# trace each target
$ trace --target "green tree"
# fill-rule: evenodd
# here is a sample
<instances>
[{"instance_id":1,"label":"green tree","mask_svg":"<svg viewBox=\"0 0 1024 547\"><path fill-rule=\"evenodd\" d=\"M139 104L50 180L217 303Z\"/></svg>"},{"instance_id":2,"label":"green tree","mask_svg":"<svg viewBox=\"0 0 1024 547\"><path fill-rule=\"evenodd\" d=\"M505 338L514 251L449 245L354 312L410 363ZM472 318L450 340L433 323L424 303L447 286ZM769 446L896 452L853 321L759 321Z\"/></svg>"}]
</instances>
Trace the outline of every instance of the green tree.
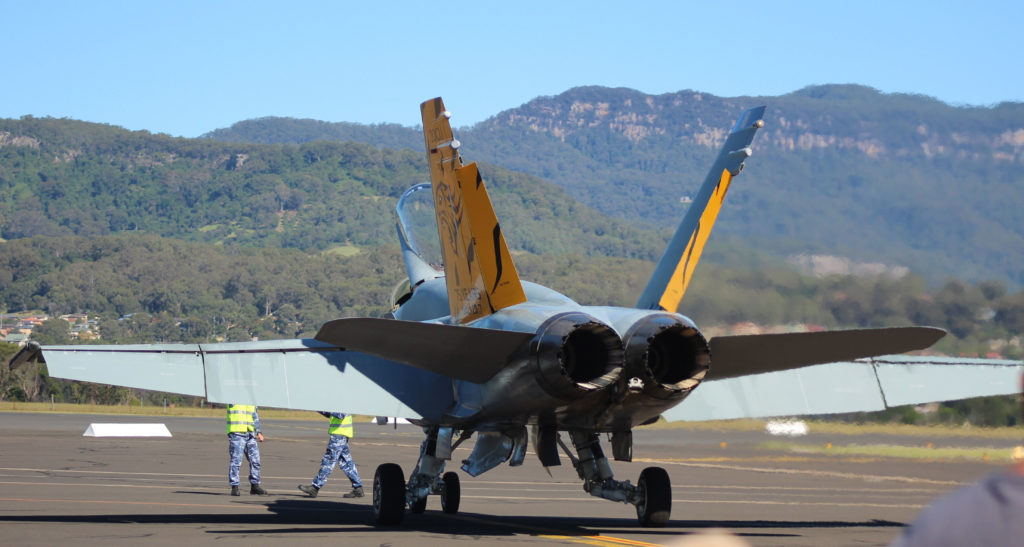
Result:
<instances>
[{"instance_id":1,"label":"green tree","mask_svg":"<svg viewBox=\"0 0 1024 547\"><path fill-rule=\"evenodd\" d=\"M44 321L33 329L31 339L43 345L66 345L72 342L70 334L70 324L65 320L58 318L51 318Z\"/></svg>"}]
</instances>

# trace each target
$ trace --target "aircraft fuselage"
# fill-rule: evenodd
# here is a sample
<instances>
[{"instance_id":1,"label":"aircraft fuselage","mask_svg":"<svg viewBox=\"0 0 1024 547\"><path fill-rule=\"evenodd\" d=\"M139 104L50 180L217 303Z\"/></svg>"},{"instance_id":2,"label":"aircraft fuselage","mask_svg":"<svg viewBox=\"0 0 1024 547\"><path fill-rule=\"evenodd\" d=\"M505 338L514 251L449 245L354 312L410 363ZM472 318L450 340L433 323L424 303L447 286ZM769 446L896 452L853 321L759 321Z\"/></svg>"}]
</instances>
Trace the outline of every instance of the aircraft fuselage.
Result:
<instances>
[{"instance_id":1,"label":"aircraft fuselage","mask_svg":"<svg viewBox=\"0 0 1024 547\"><path fill-rule=\"evenodd\" d=\"M583 306L557 292L537 284L523 282L528 301L496 311L466 326L535 334L532 340L517 351L494 377L482 383L453 380L454 404L442 421L455 427L477 429L499 429L508 425L533 424L567 430L627 431L635 426L657 418L663 411L679 403L698 385L711 364L707 343L691 319L677 313L602 306ZM448 323L449 316L428 316L449 309L443 276L421 283L406 302L394 312L396 319Z\"/></svg>"}]
</instances>

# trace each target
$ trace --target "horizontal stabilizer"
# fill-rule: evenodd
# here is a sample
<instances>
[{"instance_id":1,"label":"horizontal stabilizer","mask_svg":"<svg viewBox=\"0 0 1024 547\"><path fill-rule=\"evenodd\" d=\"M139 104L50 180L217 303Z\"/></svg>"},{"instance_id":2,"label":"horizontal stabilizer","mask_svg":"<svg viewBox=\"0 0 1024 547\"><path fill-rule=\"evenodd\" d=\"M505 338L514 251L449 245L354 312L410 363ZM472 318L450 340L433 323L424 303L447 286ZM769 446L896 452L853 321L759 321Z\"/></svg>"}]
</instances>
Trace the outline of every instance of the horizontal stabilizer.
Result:
<instances>
[{"instance_id":1,"label":"horizontal stabilizer","mask_svg":"<svg viewBox=\"0 0 1024 547\"><path fill-rule=\"evenodd\" d=\"M721 336L710 339L711 365L706 380L713 380L798 368L804 366L920 350L929 347L946 334L944 330L931 327L899 327L893 328L753 335Z\"/></svg>"},{"instance_id":2,"label":"horizontal stabilizer","mask_svg":"<svg viewBox=\"0 0 1024 547\"><path fill-rule=\"evenodd\" d=\"M510 356L530 341L535 334L470 327L375 318L346 318L326 322L314 338L317 340L454 378L482 384L495 375L507 362Z\"/></svg>"}]
</instances>

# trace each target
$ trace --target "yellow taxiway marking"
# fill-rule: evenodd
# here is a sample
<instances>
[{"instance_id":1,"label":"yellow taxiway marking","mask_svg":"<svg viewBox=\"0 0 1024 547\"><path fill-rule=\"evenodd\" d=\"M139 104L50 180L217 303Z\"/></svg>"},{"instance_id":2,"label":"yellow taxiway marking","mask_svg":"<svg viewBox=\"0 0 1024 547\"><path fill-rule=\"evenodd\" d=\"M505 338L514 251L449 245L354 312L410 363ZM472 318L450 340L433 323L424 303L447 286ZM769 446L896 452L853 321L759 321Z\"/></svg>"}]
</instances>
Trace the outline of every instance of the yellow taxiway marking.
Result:
<instances>
[{"instance_id":1,"label":"yellow taxiway marking","mask_svg":"<svg viewBox=\"0 0 1024 547\"><path fill-rule=\"evenodd\" d=\"M449 515L447 517L479 524L492 525L521 530L537 534L538 537L606 547L610 546L629 545L644 547L660 547L660 545L610 536L591 535L587 536L571 536L561 534L559 530L523 524L506 522L462 515Z\"/></svg>"},{"instance_id":2,"label":"yellow taxiway marking","mask_svg":"<svg viewBox=\"0 0 1024 547\"><path fill-rule=\"evenodd\" d=\"M583 544L600 546L605 547L612 546L627 545L645 547L660 547L662 545L608 536L565 536L557 535L543 534L538 536L542 538L566 541Z\"/></svg>"}]
</instances>

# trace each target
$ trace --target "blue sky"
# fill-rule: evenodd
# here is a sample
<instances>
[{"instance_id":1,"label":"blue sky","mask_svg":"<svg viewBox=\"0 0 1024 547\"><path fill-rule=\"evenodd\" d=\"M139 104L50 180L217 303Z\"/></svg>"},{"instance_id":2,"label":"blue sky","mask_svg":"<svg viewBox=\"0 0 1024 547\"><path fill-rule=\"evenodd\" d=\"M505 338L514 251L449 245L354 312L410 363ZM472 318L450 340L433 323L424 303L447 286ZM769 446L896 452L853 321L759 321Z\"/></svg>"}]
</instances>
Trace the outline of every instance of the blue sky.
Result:
<instances>
[{"instance_id":1,"label":"blue sky","mask_svg":"<svg viewBox=\"0 0 1024 547\"><path fill-rule=\"evenodd\" d=\"M246 119L267 116L286 116L333 121L418 125L418 102L443 95L457 126L468 126L541 95L555 95L582 84L627 87L655 95L689 89L725 96L784 94L815 83L858 83L889 92L922 93L953 104L983 105L1024 100L1021 25L1024 1L975 2L911 1L806 2L572 1L461 2L235 1L48 1L0 0L4 28L0 86L0 117L41 116L65 117L190 137Z\"/></svg>"}]
</instances>

